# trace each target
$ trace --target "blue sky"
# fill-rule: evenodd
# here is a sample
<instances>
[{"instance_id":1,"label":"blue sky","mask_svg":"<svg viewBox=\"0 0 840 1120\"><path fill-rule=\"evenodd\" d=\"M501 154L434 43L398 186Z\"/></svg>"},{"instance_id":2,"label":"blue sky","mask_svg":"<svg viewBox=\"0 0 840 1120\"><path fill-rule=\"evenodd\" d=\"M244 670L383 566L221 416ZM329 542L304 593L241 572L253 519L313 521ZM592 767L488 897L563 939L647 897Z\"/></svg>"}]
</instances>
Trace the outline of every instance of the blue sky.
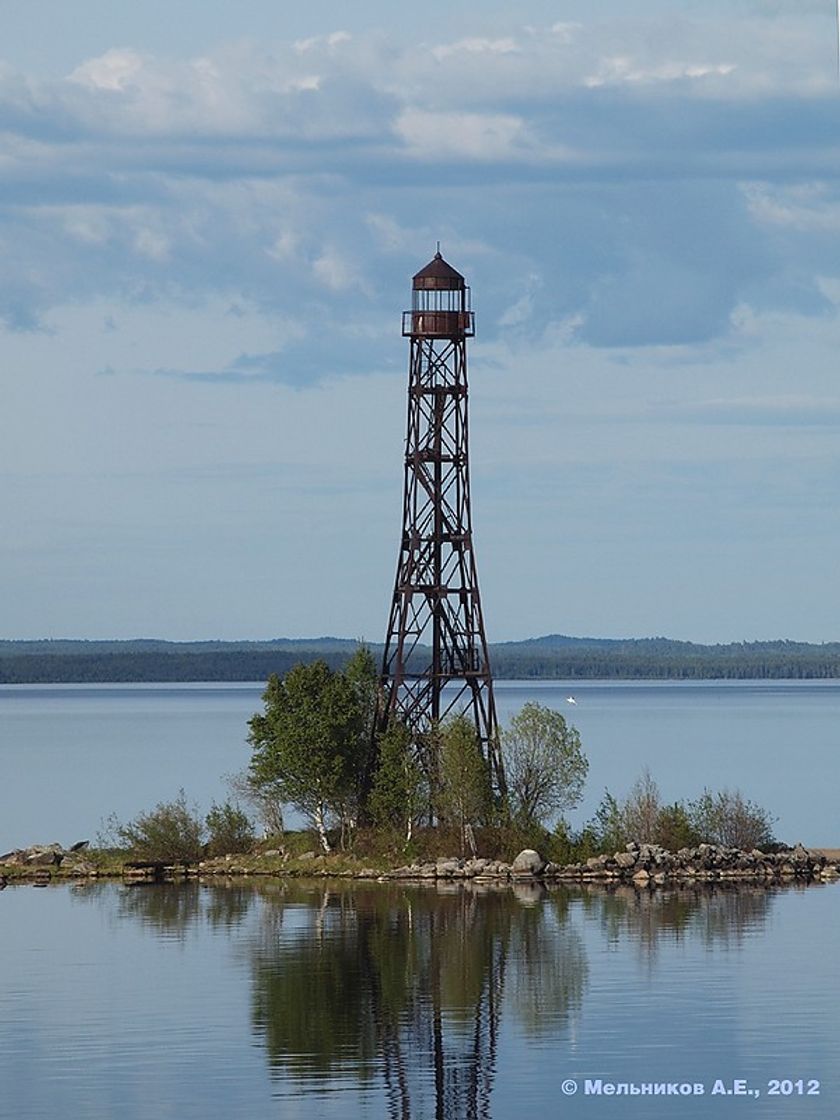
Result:
<instances>
[{"instance_id":1,"label":"blue sky","mask_svg":"<svg viewBox=\"0 0 840 1120\"><path fill-rule=\"evenodd\" d=\"M665 635L701 641L840 638L836 556L840 548L840 105L833 3L771 0L429 3L415 10L387 3L143 2L4 4L0 67L0 346L5 394L0 417L2 637L244 638L330 634L382 639L399 538L407 356L399 325L413 273L433 255L436 240L472 285L478 332L470 353L473 499L479 576L491 641L551 632L613 636Z\"/></svg>"}]
</instances>

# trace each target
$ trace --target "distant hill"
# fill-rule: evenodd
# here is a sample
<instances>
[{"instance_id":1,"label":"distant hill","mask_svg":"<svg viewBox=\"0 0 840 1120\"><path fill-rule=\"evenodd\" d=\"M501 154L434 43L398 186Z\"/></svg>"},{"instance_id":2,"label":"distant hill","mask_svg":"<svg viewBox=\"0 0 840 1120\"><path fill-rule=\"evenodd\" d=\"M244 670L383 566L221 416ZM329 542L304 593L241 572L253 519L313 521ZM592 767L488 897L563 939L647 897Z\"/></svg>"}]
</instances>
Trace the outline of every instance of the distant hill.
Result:
<instances>
[{"instance_id":1,"label":"distant hill","mask_svg":"<svg viewBox=\"0 0 840 1120\"><path fill-rule=\"evenodd\" d=\"M588 638L552 634L520 641L498 643L490 647L491 664L498 679L840 679L840 643L810 644L784 640L718 645L704 645L658 637L635 639ZM171 642L149 638L123 641L47 640L0 640L0 684L45 683L263 681L273 672L282 674L297 662L324 658L333 668L342 665L358 643L353 639L324 637L308 639L279 638L261 642L236 641ZM382 646L371 646L375 655L381 656Z\"/></svg>"}]
</instances>

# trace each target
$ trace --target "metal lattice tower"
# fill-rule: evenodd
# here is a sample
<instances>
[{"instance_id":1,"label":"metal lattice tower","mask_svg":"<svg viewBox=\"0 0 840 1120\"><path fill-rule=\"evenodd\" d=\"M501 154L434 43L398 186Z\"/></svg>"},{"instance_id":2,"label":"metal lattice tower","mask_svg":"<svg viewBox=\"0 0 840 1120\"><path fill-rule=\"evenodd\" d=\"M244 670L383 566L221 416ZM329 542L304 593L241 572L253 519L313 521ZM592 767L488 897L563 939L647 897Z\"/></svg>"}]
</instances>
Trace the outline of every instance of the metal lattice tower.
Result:
<instances>
[{"instance_id":1,"label":"metal lattice tower","mask_svg":"<svg viewBox=\"0 0 840 1120\"><path fill-rule=\"evenodd\" d=\"M474 316L465 279L437 253L433 260L413 277L412 310L404 313L402 334L410 339L410 355L402 537L382 667L383 721L395 717L406 724L418 740L449 715L462 711L472 716L497 791L505 793L492 681L481 608L472 537L468 461L468 397L466 339L474 335Z\"/></svg>"}]
</instances>

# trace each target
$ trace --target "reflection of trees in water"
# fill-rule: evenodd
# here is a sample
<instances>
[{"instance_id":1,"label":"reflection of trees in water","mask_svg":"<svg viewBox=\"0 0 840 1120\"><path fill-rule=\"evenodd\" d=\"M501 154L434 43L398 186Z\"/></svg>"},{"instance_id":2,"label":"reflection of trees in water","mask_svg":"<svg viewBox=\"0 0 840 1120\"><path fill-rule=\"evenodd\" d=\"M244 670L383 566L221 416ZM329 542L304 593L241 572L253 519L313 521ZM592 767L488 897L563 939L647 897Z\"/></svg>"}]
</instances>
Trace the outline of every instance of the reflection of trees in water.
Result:
<instances>
[{"instance_id":1,"label":"reflection of trees in water","mask_svg":"<svg viewBox=\"0 0 840 1120\"><path fill-rule=\"evenodd\" d=\"M241 924L257 896L253 886L218 884L207 885L194 882L166 884L146 884L117 887L113 882L102 882L79 889L74 887L74 899L89 901L102 898L105 893L117 892L116 913L118 919L131 919L159 934L181 939L191 929L206 925L213 930L228 931Z\"/></svg>"},{"instance_id":2,"label":"reflection of trees in water","mask_svg":"<svg viewBox=\"0 0 840 1120\"><path fill-rule=\"evenodd\" d=\"M571 1014L581 1006L588 976L588 966L584 946L578 930L569 922L569 895L564 891L552 891L541 908L525 910L513 929L512 954L519 964L513 973L512 998L524 1031L531 1036L554 1034L568 1023Z\"/></svg>"},{"instance_id":3,"label":"reflection of trees in water","mask_svg":"<svg viewBox=\"0 0 840 1120\"><path fill-rule=\"evenodd\" d=\"M252 947L253 1019L275 1070L294 1074L304 1086L323 1087L326 1080L344 1075L362 1083L383 1076L391 1116L489 1117L503 998L509 986L512 1004L529 1033L539 1032L548 1016L552 1030L581 1004L587 969L582 942L556 899L525 906L508 891L450 886L435 890L382 885L372 888L327 889L301 894L292 887L283 898L287 911L282 940L275 937L273 907L266 907L267 926Z\"/></svg>"},{"instance_id":4,"label":"reflection of trees in water","mask_svg":"<svg viewBox=\"0 0 840 1120\"><path fill-rule=\"evenodd\" d=\"M647 953L654 954L662 940L680 940L690 937L709 947L739 944L748 933L764 928L775 893L767 888L740 885L729 887L723 886L683 887L671 890L637 890L629 886L608 890L583 891L582 897L585 909L597 918L610 943L618 944L621 939L630 937Z\"/></svg>"}]
</instances>

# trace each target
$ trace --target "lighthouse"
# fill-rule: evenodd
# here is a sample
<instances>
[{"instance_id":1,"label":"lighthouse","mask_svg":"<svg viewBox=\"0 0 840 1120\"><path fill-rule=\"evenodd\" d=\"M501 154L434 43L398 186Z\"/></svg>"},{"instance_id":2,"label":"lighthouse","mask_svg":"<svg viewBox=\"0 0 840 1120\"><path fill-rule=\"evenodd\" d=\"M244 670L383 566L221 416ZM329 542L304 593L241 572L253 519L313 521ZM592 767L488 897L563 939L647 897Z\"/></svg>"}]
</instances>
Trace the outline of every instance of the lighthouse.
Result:
<instances>
[{"instance_id":1,"label":"lighthouse","mask_svg":"<svg viewBox=\"0 0 840 1120\"><path fill-rule=\"evenodd\" d=\"M383 660L381 684L383 724L394 718L405 724L418 742L447 718L461 712L471 718L495 787L504 796L505 789L492 680L478 584L470 502L467 355L467 340L474 336L474 315L465 278L437 252L432 260L412 278L412 308L403 314L402 334L409 340L408 408L405 452L402 532Z\"/></svg>"}]
</instances>

